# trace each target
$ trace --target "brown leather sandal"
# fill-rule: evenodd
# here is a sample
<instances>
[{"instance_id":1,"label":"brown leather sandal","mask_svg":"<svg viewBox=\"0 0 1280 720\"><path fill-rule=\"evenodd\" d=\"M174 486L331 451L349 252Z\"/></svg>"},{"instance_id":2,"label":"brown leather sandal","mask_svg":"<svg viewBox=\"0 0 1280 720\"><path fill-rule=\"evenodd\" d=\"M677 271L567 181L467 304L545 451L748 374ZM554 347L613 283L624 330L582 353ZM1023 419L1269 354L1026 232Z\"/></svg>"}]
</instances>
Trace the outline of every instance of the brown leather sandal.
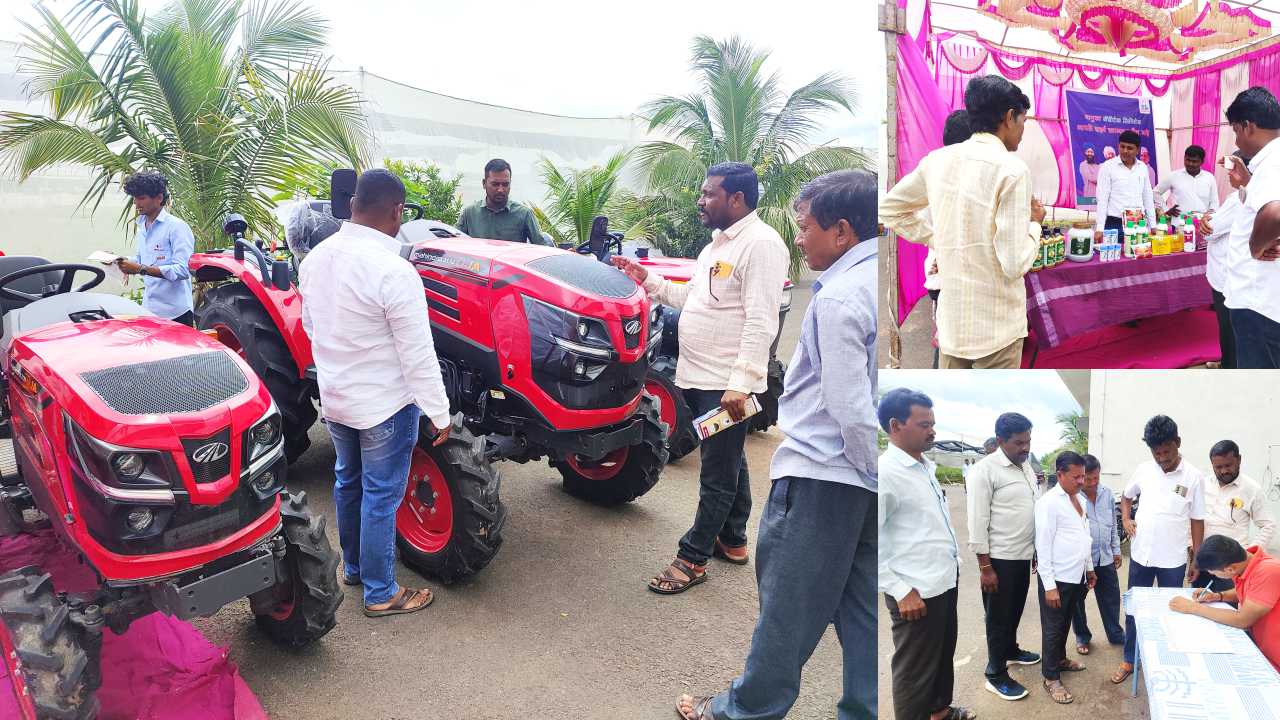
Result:
<instances>
[{"instance_id":1,"label":"brown leather sandal","mask_svg":"<svg viewBox=\"0 0 1280 720\"><path fill-rule=\"evenodd\" d=\"M713 554L714 556L732 564L739 565L746 565L749 561L749 554L746 546L735 547L727 546L717 537L714 543Z\"/></svg>"},{"instance_id":2,"label":"brown leather sandal","mask_svg":"<svg viewBox=\"0 0 1280 720\"><path fill-rule=\"evenodd\" d=\"M1111 682L1115 684L1121 684L1132 675L1134 671L1132 667L1127 669L1122 666L1110 677Z\"/></svg>"},{"instance_id":3,"label":"brown leather sandal","mask_svg":"<svg viewBox=\"0 0 1280 720\"><path fill-rule=\"evenodd\" d=\"M1060 704L1069 704L1073 702L1074 698L1060 681L1043 680L1043 687L1054 702Z\"/></svg>"},{"instance_id":4,"label":"brown leather sandal","mask_svg":"<svg viewBox=\"0 0 1280 720\"><path fill-rule=\"evenodd\" d=\"M432 603L434 598L430 590L424 589L412 589L403 587L387 608L376 610L371 609L367 604L364 608L364 614L368 617L381 617L394 615L414 613L424 609ZM419 598L426 598L420 605L411 605L411 602Z\"/></svg>"},{"instance_id":5,"label":"brown leather sandal","mask_svg":"<svg viewBox=\"0 0 1280 720\"><path fill-rule=\"evenodd\" d=\"M1059 666L1059 670L1063 672L1079 672L1085 670L1086 666L1078 662L1065 658Z\"/></svg>"},{"instance_id":6,"label":"brown leather sandal","mask_svg":"<svg viewBox=\"0 0 1280 720\"><path fill-rule=\"evenodd\" d=\"M672 595L681 593L707 580L707 574L704 566L697 566L677 557L660 574L649 581L648 588L653 592L664 595ZM674 571L682 573L685 577L677 576Z\"/></svg>"}]
</instances>

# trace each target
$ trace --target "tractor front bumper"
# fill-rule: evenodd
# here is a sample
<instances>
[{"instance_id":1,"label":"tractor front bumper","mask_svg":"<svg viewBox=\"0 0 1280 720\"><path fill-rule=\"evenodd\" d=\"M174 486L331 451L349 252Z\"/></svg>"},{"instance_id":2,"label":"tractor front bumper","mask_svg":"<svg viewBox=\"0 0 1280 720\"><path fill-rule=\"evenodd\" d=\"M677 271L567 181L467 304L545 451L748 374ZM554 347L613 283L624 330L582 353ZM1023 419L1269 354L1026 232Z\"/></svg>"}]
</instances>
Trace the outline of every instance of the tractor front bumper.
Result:
<instances>
[{"instance_id":1,"label":"tractor front bumper","mask_svg":"<svg viewBox=\"0 0 1280 720\"><path fill-rule=\"evenodd\" d=\"M212 615L229 603L275 586L277 582L277 559L273 548L279 537L277 533L271 540L210 565L148 587L152 602L158 610L184 620Z\"/></svg>"}]
</instances>

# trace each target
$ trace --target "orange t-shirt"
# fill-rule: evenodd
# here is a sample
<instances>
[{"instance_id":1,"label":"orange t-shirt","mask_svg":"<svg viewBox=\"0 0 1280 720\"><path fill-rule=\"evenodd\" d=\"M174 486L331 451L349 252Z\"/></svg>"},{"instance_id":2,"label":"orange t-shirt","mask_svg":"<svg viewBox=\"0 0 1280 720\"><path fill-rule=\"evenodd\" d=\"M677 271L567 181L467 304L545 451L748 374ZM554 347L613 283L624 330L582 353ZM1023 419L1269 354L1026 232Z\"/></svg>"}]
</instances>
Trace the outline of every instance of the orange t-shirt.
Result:
<instances>
[{"instance_id":1,"label":"orange t-shirt","mask_svg":"<svg viewBox=\"0 0 1280 720\"><path fill-rule=\"evenodd\" d=\"M1272 558L1257 546L1250 546L1247 551L1254 554L1243 573L1236 579L1236 591L1241 607L1247 601L1262 605L1270 611L1253 624L1249 632L1258 648L1276 669L1280 671L1280 559Z\"/></svg>"}]
</instances>

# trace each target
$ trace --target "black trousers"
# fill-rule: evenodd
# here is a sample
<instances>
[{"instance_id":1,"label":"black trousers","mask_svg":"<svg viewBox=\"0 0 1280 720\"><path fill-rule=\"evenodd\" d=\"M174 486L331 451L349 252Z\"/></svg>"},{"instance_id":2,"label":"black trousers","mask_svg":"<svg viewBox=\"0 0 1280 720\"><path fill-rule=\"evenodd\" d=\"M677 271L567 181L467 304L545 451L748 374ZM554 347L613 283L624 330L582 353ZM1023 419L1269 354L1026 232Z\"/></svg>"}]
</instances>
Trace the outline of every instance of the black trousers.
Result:
<instances>
[{"instance_id":1,"label":"black trousers","mask_svg":"<svg viewBox=\"0 0 1280 720\"><path fill-rule=\"evenodd\" d=\"M926 616L914 621L902 620L893 597L885 595L885 604L890 614L894 651L891 662L894 715L896 720L926 720L931 714L951 705L954 686L954 659L958 630L957 610L958 590L953 588L941 595L925 600Z\"/></svg>"},{"instance_id":2,"label":"black trousers","mask_svg":"<svg viewBox=\"0 0 1280 720\"><path fill-rule=\"evenodd\" d=\"M1046 602L1044 584L1038 577L1037 581L1042 637L1042 676L1048 680L1059 680L1061 672L1060 667L1066 656L1066 642L1071 620L1075 613L1077 605L1082 605L1087 587L1084 582L1068 583L1057 581L1056 586L1061 600L1059 608L1052 608Z\"/></svg>"},{"instance_id":3,"label":"black trousers","mask_svg":"<svg viewBox=\"0 0 1280 720\"><path fill-rule=\"evenodd\" d=\"M1124 228L1124 222L1122 218L1114 216L1107 216L1105 220L1104 230L1114 229L1122 232Z\"/></svg>"},{"instance_id":4,"label":"black trousers","mask_svg":"<svg viewBox=\"0 0 1280 720\"><path fill-rule=\"evenodd\" d=\"M989 660L985 672L988 678L1002 677L1007 671L1008 659L1020 652L1017 643L1017 631L1025 607L1030 584L1031 560L1004 560L992 558L991 563L998 579L998 590L994 593L982 593Z\"/></svg>"},{"instance_id":5,"label":"black trousers","mask_svg":"<svg viewBox=\"0 0 1280 720\"><path fill-rule=\"evenodd\" d=\"M1225 369L1237 369L1236 345L1234 332L1231 322L1229 309L1225 305L1225 296L1216 290L1211 289L1213 300L1213 308L1218 322L1219 338L1221 350L1221 367Z\"/></svg>"}]
</instances>

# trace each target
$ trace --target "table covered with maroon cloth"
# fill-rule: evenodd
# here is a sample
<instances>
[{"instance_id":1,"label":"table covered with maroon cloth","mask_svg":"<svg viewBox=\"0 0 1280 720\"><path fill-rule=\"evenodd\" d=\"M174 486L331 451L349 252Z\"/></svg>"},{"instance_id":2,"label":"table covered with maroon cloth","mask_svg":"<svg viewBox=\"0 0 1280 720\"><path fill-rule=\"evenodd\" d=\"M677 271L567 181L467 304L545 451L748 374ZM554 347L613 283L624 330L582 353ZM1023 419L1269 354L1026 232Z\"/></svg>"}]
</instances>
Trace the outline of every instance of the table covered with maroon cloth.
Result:
<instances>
[{"instance_id":1,"label":"table covered with maroon cloth","mask_svg":"<svg viewBox=\"0 0 1280 720\"><path fill-rule=\"evenodd\" d=\"M1190 253L1183 252L1143 259L1125 259L1103 263L1096 258L1083 263L1068 260L1052 268L1028 273L1025 278L1029 329L1039 347L1045 349L1054 347L1075 336L1125 322L1164 315L1187 309L1212 305L1211 289L1205 274L1207 255L1204 250Z\"/></svg>"}]
</instances>

